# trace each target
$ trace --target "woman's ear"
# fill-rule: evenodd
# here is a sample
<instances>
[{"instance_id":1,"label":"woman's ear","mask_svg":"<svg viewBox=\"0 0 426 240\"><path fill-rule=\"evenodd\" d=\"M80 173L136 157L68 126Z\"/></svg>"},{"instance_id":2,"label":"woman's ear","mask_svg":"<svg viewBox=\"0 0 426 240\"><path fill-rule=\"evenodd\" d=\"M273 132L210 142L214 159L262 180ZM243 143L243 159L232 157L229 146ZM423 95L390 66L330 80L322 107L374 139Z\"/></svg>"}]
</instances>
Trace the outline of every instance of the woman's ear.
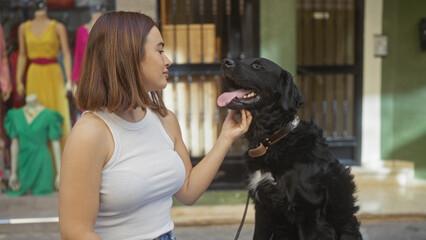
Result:
<instances>
[{"instance_id":1,"label":"woman's ear","mask_svg":"<svg viewBox=\"0 0 426 240\"><path fill-rule=\"evenodd\" d=\"M286 71L282 71L281 76L281 85L280 90L282 95L281 101L282 107L285 111L292 110L296 110L302 106L304 102L303 98L298 90L297 86L296 85L293 81L293 77L287 72Z\"/></svg>"}]
</instances>

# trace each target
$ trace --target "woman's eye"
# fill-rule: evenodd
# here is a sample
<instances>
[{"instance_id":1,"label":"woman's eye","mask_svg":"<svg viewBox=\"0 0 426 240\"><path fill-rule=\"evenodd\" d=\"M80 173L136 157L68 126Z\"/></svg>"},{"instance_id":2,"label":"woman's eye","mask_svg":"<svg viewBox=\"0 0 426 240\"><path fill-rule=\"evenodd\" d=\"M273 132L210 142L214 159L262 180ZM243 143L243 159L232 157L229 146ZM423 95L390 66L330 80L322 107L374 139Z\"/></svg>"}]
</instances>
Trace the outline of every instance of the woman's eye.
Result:
<instances>
[{"instance_id":1,"label":"woman's eye","mask_svg":"<svg viewBox=\"0 0 426 240\"><path fill-rule=\"evenodd\" d=\"M164 54L164 51L163 50L159 50L160 55L161 54Z\"/></svg>"},{"instance_id":2,"label":"woman's eye","mask_svg":"<svg viewBox=\"0 0 426 240\"><path fill-rule=\"evenodd\" d=\"M253 63L252 66L253 69L258 70L264 70L263 66L257 63Z\"/></svg>"}]
</instances>

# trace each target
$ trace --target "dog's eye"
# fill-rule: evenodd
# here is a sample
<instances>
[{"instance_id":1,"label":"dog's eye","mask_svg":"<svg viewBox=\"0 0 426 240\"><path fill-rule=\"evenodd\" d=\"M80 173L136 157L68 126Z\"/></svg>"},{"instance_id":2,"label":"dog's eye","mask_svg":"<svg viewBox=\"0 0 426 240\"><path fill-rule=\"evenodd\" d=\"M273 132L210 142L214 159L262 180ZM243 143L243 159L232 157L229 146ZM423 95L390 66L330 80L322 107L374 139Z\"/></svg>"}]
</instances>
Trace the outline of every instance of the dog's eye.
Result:
<instances>
[{"instance_id":1,"label":"dog's eye","mask_svg":"<svg viewBox=\"0 0 426 240\"><path fill-rule=\"evenodd\" d=\"M257 63L252 63L252 65L251 65L253 69L258 70L264 70L263 66Z\"/></svg>"}]
</instances>

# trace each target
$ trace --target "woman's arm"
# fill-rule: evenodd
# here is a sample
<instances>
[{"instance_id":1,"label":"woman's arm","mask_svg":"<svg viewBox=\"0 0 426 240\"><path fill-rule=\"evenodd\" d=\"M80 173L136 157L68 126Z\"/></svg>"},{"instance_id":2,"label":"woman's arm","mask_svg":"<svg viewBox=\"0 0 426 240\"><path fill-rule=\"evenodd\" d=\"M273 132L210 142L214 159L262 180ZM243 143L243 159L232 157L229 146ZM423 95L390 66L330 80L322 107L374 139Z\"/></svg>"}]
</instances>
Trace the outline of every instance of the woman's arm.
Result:
<instances>
[{"instance_id":1,"label":"woman's arm","mask_svg":"<svg viewBox=\"0 0 426 240\"><path fill-rule=\"evenodd\" d=\"M61 48L64 68L66 77L65 82L65 90L67 91L71 91L71 56L69 48L68 41L67 32L65 26L61 23L57 23L55 26L56 32L58 36Z\"/></svg>"},{"instance_id":2,"label":"woman's arm","mask_svg":"<svg viewBox=\"0 0 426 240\"><path fill-rule=\"evenodd\" d=\"M59 200L59 219L61 236L63 240L72 239L101 239L94 231L94 227L99 207L99 199L102 169L107 160L111 157L114 148L114 144L112 136L104 122L92 113L87 113L76 124L73 128L67 140L63 154L61 169L60 189Z\"/></svg>"},{"instance_id":3,"label":"woman's arm","mask_svg":"<svg viewBox=\"0 0 426 240\"><path fill-rule=\"evenodd\" d=\"M184 163L186 171L186 177L183 185L179 191L174 195L182 204L191 205L197 201L199 197L203 194L211 183L217 172L222 162L233 142L244 134L249 128L252 118L251 114L245 110L241 110L241 120L238 122L234 120L235 111L231 111L226 118L223 124L221 132L216 142L208 154L193 168L190 159L188 152L182 138L179 125L177 120L173 113L169 114L167 122L170 126L166 126L166 130L171 136L172 134L175 144L175 150L179 155Z\"/></svg>"}]
</instances>

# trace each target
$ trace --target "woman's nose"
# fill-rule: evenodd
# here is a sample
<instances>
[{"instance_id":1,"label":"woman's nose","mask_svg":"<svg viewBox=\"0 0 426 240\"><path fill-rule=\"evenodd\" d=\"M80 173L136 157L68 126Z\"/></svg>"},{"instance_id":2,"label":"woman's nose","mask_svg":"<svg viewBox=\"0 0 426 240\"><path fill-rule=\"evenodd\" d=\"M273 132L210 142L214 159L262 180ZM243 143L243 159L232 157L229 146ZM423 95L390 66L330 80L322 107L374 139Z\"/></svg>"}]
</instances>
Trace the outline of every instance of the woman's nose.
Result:
<instances>
[{"instance_id":1,"label":"woman's nose","mask_svg":"<svg viewBox=\"0 0 426 240\"><path fill-rule=\"evenodd\" d=\"M172 63L172 61L165 55L164 55L166 59L165 60L166 65L167 67L171 65Z\"/></svg>"}]
</instances>

